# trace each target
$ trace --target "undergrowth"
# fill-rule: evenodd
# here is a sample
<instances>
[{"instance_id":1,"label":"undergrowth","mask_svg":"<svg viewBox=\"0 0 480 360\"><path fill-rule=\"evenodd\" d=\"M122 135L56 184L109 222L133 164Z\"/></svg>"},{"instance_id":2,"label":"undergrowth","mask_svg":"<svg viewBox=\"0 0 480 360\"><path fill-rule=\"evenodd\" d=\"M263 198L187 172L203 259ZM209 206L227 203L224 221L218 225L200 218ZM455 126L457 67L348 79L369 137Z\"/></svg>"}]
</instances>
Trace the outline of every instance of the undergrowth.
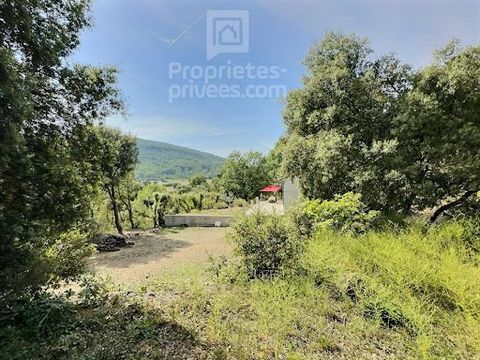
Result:
<instances>
[{"instance_id":1,"label":"undergrowth","mask_svg":"<svg viewBox=\"0 0 480 360\"><path fill-rule=\"evenodd\" d=\"M158 277L143 285L136 294L107 294L94 284L87 284L76 301L50 295L20 302L2 310L0 338L1 358L12 359L258 359L476 359L480 353L480 277L476 224L469 221L453 221L428 229L416 224L399 231L371 230L359 235L337 232L322 228L303 246L303 254L295 265L271 277L251 277L241 257L216 259L206 268L200 265L190 266Z\"/></svg>"}]
</instances>

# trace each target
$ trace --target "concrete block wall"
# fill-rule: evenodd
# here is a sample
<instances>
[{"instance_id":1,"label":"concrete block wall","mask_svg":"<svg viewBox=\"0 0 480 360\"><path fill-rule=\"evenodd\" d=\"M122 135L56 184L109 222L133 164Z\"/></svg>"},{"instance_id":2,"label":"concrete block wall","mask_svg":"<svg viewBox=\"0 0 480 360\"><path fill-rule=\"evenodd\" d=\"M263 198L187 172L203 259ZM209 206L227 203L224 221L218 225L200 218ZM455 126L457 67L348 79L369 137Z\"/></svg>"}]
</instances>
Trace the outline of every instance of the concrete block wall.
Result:
<instances>
[{"instance_id":1,"label":"concrete block wall","mask_svg":"<svg viewBox=\"0 0 480 360\"><path fill-rule=\"evenodd\" d=\"M198 215L192 214L188 215L164 215L165 225L168 227L191 226L194 227L229 227L233 222L234 218L229 216Z\"/></svg>"}]
</instances>

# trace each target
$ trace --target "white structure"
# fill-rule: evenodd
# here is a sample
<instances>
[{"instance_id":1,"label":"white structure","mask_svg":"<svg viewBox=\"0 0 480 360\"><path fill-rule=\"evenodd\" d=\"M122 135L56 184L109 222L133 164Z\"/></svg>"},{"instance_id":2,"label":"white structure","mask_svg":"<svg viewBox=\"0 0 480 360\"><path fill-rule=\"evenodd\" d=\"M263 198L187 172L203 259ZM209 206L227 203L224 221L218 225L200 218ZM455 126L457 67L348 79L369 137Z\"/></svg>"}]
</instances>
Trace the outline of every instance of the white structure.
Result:
<instances>
[{"instance_id":1,"label":"white structure","mask_svg":"<svg viewBox=\"0 0 480 360\"><path fill-rule=\"evenodd\" d=\"M300 187L297 179L293 179L287 178L288 179L284 179L282 188L283 192L283 201L284 209L286 210L291 206L297 201L299 200L301 194L300 189Z\"/></svg>"}]
</instances>

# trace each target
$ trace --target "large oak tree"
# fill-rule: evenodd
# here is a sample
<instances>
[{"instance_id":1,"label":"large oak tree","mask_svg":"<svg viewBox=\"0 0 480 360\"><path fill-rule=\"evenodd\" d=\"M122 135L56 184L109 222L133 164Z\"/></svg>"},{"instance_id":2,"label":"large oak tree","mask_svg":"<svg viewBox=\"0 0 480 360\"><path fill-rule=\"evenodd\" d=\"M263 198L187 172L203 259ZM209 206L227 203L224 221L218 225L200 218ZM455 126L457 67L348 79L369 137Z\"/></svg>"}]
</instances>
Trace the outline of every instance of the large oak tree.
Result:
<instances>
[{"instance_id":1,"label":"large oak tree","mask_svg":"<svg viewBox=\"0 0 480 360\"><path fill-rule=\"evenodd\" d=\"M480 152L480 121L478 109L480 104L480 47L471 47L461 50L452 45L441 51L432 65L416 71L391 55L376 58L365 39L336 33L328 33L323 40L312 48L305 61L308 72L303 81L305 86L292 92L287 96L284 118L287 129L285 148L283 154L283 167L287 175L298 177L306 197L330 199L335 195L352 191L361 193L369 208L407 213L451 202L456 205L479 190Z\"/></svg>"}]
</instances>

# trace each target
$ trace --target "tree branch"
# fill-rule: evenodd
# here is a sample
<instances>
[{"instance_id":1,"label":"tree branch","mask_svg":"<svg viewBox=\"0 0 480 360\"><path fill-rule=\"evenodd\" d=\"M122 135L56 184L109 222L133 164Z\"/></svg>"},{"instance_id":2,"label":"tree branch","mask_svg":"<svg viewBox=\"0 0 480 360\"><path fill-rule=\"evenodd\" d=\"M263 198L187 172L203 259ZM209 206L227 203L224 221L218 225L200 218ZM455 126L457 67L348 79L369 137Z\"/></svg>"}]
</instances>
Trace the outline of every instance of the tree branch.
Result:
<instances>
[{"instance_id":1,"label":"tree branch","mask_svg":"<svg viewBox=\"0 0 480 360\"><path fill-rule=\"evenodd\" d=\"M470 190L466 192L466 193L456 200L450 203L444 205L440 207L434 212L429 221L430 224L433 224L438 218L438 217L446 211L454 207L468 199L471 196L477 192L476 190Z\"/></svg>"}]
</instances>

